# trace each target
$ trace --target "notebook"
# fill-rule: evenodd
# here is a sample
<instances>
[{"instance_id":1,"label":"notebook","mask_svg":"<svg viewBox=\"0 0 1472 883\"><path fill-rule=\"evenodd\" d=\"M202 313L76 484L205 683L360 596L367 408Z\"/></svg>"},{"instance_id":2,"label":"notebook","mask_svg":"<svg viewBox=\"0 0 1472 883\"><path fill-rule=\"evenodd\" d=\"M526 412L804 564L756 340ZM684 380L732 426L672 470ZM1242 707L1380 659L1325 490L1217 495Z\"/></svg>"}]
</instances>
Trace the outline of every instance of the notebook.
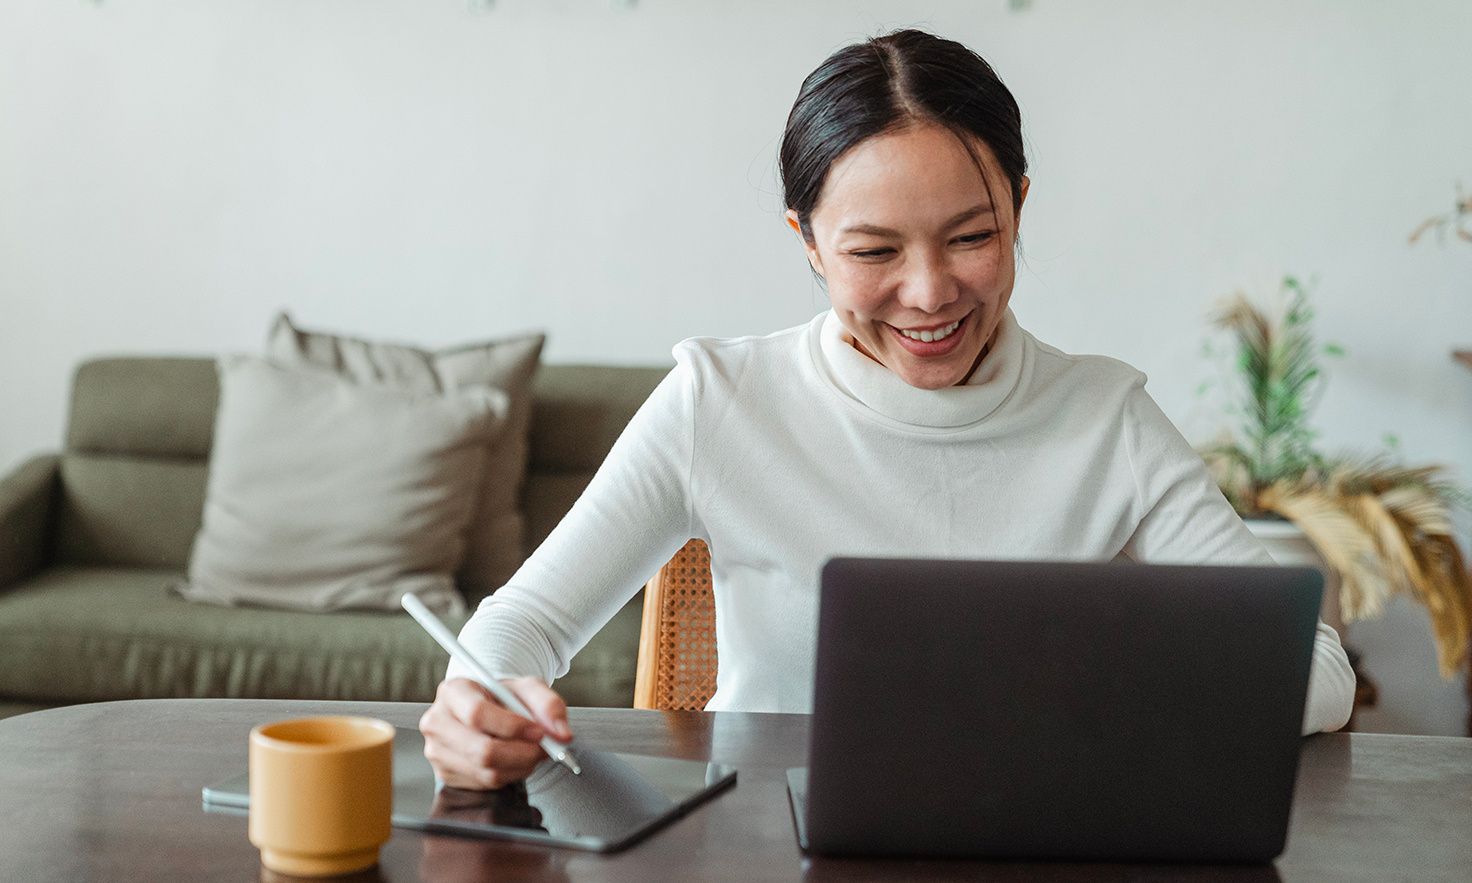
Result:
<instances>
[{"instance_id":1,"label":"notebook","mask_svg":"<svg viewBox=\"0 0 1472 883\"><path fill-rule=\"evenodd\" d=\"M1286 839L1323 575L1307 568L1190 566L841 558L822 570L814 706L808 768L788 771L789 791L799 842L810 854L850 856L972 857L1153 862L1264 863L1282 853Z\"/></svg>"}]
</instances>

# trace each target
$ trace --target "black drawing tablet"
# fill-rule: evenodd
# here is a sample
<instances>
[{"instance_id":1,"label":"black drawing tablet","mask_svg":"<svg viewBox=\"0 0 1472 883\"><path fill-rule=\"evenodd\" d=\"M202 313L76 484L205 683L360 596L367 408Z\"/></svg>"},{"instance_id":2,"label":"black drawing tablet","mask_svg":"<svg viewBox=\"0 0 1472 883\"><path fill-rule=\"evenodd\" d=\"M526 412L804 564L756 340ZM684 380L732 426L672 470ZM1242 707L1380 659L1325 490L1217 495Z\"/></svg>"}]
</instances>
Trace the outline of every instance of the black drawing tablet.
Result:
<instances>
[{"instance_id":1,"label":"black drawing tablet","mask_svg":"<svg viewBox=\"0 0 1472 883\"><path fill-rule=\"evenodd\" d=\"M423 755L423 736L416 730L397 728L394 744L394 827L493 839L505 839L600 852L614 851L628 847L736 782L736 769L720 764L582 749L576 751L582 774L577 776L561 765L545 760L524 782L494 791L470 791L437 787L432 769ZM248 775L243 774L202 789L206 811L240 812L249 808Z\"/></svg>"}]
</instances>

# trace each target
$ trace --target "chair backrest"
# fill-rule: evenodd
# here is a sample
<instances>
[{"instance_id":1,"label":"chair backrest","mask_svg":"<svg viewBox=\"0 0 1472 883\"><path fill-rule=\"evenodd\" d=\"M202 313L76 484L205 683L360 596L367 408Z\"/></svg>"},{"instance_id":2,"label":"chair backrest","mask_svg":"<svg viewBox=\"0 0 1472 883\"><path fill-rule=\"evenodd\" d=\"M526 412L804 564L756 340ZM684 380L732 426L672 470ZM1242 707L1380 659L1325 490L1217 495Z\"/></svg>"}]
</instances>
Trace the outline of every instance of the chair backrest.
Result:
<instances>
[{"instance_id":1,"label":"chair backrest","mask_svg":"<svg viewBox=\"0 0 1472 883\"><path fill-rule=\"evenodd\" d=\"M633 707L663 710L702 710L715 692L717 665L714 603L711 580L709 550L704 542L693 538L646 584Z\"/></svg>"}]
</instances>

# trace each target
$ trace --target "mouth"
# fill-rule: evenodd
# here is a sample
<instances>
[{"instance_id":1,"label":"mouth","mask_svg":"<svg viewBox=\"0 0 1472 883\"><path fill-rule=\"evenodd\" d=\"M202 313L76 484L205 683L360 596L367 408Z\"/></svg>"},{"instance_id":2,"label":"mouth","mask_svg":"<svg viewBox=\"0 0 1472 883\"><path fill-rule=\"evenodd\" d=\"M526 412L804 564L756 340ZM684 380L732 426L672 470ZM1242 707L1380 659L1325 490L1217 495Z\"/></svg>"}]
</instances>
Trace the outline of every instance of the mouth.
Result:
<instances>
[{"instance_id":1,"label":"mouth","mask_svg":"<svg viewBox=\"0 0 1472 883\"><path fill-rule=\"evenodd\" d=\"M910 339L928 343L942 340L957 331L964 320L954 322L937 329L929 330L923 330L897 329L900 334Z\"/></svg>"},{"instance_id":2,"label":"mouth","mask_svg":"<svg viewBox=\"0 0 1472 883\"><path fill-rule=\"evenodd\" d=\"M893 325L888 326L899 344L908 352L914 355L924 357L934 357L947 355L959 345L972 315L969 313L960 319L947 324L928 328L899 328Z\"/></svg>"}]
</instances>

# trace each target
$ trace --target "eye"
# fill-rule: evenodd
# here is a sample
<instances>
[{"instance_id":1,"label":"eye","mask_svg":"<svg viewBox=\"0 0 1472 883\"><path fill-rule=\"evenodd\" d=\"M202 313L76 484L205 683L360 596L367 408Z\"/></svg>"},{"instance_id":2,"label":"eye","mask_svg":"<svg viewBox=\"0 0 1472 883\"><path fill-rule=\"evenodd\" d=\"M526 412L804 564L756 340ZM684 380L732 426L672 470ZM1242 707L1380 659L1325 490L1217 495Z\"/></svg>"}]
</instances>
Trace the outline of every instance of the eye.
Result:
<instances>
[{"instance_id":1,"label":"eye","mask_svg":"<svg viewBox=\"0 0 1472 883\"><path fill-rule=\"evenodd\" d=\"M894 248L887 247L853 250L848 253L852 256L861 259L870 260L881 259L887 257L895 252Z\"/></svg>"},{"instance_id":2,"label":"eye","mask_svg":"<svg viewBox=\"0 0 1472 883\"><path fill-rule=\"evenodd\" d=\"M981 231L956 237L953 242L963 245L978 245L986 242L996 235L994 231Z\"/></svg>"}]
</instances>

